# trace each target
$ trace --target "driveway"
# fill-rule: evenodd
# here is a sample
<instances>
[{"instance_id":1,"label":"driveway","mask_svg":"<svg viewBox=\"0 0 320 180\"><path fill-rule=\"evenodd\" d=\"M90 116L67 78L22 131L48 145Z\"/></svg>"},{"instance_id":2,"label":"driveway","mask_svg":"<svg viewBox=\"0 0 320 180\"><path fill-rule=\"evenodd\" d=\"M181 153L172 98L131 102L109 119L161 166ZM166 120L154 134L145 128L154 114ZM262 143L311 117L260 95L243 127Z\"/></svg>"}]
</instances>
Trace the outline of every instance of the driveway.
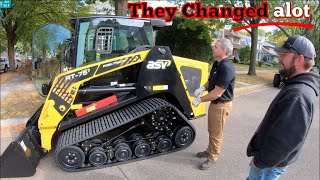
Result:
<instances>
[{"instance_id":1,"label":"driveway","mask_svg":"<svg viewBox=\"0 0 320 180\"><path fill-rule=\"evenodd\" d=\"M208 139L206 117L192 121L196 128L197 134L195 142L188 148L184 150L166 155L132 163L103 169L74 173L65 172L58 168L51 153L41 160L36 173L32 178L40 180L46 179L47 180L55 179L64 180L72 179L83 180L94 179L123 180L148 180L153 179L157 180L168 179L177 180L181 179L186 180L207 180L235 180L244 179L248 176L250 158L246 157L246 147L249 141L262 119L271 101L280 90L271 88L270 89L258 91L236 97L234 101L233 109L230 117L227 121L225 126L224 139L222 151L220 158L215 166L205 172L198 169L199 164L202 160L195 157L196 152L206 149ZM287 173L280 179L291 180L299 180L303 179L314 180L319 180L319 98L314 109L316 110L312 125L302 153L298 161L289 167ZM5 147L7 147L12 138L1 138L1 154ZM31 178L18 178L21 179L29 179Z\"/></svg>"}]
</instances>

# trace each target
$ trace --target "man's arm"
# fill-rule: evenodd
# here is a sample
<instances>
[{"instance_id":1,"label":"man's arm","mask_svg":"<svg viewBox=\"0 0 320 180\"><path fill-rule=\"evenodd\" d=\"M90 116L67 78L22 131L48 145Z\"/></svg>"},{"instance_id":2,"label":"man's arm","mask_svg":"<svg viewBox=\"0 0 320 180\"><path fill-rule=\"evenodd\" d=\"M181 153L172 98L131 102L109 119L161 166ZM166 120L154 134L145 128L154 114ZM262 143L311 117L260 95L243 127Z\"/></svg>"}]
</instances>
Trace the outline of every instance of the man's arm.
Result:
<instances>
[{"instance_id":1,"label":"man's arm","mask_svg":"<svg viewBox=\"0 0 320 180\"><path fill-rule=\"evenodd\" d=\"M311 121L311 116L308 111L302 103L297 100L288 100L278 105L279 109L275 112L276 116L274 116L275 120L272 127L272 130L269 130L266 135L267 136L263 142L262 147L257 155L254 156L254 165L260 168L273 167L287 159L290 154L298 148L300 148L301 144L304 140L307 134Z\"/></svg>"},{"instance_id":2,"label":"man's arm","mask_svg":"<svg viewBox=\"0 0 320 180\"><path fill-rule=\"evenodd\" d=\"M222 96L222 95L225 91L226 89L219 87L220 86L215 86L215 88L206 95L200 98L201 100L201 102L213 101L214 100Z\"/></svg>"},{"instance_id":3,"label":"man's arm","mask_svg":"<svg viewBox=\"0 0 320 180\"><path fill-rule=\"evenodd\" d=\"M203 88L204 86L207 91L209 86L209 81L207 81L203 86Z\"/></svg>"}]
</instances>

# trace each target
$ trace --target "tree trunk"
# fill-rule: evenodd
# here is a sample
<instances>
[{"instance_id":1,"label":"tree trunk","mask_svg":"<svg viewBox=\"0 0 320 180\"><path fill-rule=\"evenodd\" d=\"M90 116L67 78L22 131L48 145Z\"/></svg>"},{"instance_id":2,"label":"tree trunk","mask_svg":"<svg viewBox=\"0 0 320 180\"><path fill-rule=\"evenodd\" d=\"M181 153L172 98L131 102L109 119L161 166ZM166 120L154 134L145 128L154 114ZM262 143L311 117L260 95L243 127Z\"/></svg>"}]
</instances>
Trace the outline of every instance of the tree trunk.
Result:
<instances>
[{"instance_id":1,"label":"tree trunk","mask_svg":"<svg viewBox=\"0 0 320 180\"><path fill-rule=\"evenodd\" d=\"M251 28L251 45L250 60L250 64L249 68L248 75L252 76L256 76L256 60L257 52L258 36L258 27L253 27L255 28Z\"/></svg>"},{"instance_id":2,"label":"tree trunk","mask_svg":"<svg viewBox=\"0 0 320 180\"><path fill-rule=\"evenodd\" d=\"M127 16L127 4L126 0L115 0L115 15L120 16Z\"/></svg>"},{"instance_id":3,"label":"tree trunk","mask_svg":"<svg viewBox=\"0 0 320 180\"><path fill-rule=\"evenodd\" d=\"M15 44L13 38L14 40L14 35L11 34L13 33L7 33L7 42L8 48L7 46L8 50L9 66L11 72L14 72L16 70L15 65L15 59L14 48Z\"/></svg>"}]
</instances>

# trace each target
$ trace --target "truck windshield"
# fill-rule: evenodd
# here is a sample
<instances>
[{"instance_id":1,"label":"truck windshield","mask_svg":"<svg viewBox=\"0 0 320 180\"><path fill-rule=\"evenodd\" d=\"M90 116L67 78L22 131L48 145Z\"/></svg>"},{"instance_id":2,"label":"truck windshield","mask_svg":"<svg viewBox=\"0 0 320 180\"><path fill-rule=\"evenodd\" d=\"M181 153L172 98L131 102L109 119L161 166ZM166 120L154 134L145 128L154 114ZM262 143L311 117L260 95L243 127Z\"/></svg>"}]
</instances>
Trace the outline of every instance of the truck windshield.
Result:
<instances>
[{"instance_id":1,"label":"truck windshield","mask_svg":"<svg viewBox=\"0 0 320 180\"><path fill-rule=\"evenodd\" d=\"M79 25L79 32L77 44L77 48L76 67L78 67L100 61L127 54L131 51L140 46L147 45L154 46L155 42L154 43L153 32L152 27L150 21L144 20L135 19L115 18L91 18L86 19L81 19Z\"/></svg>"}]
</instances>

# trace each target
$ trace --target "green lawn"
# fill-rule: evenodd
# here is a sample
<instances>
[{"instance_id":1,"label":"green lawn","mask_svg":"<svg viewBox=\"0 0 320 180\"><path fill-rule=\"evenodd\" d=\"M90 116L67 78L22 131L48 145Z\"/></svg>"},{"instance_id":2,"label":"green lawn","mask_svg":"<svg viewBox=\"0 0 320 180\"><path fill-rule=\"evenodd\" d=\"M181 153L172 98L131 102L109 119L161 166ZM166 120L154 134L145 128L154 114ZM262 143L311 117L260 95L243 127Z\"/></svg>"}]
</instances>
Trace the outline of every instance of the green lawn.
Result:
<instances>
[{"instance_id":1,"label":"green lawn","mask_svg":"<svg viewBox=\"0 0 320 180\"><path fill-rule=\"evenodd\" d=\"M234 63L235 69L237 71L248 71L249 69L249 65L244 64ZM262 67L260 67L256 66L256 70L278 70L278 64L274 65L274 67L266 66L267 65L262 65ZM209 68L209 72L210 72L212 64L210 64Z\"/></svg>"},{"instance_id":2,"label":"green lawn","mask_svg":"<svg viewBox=\"0 0 320 180\"><path fill-rule=\"evenodd\" d=\"M234 63L234 64L236 71L244 71L249 69L249 65L243 64ZM260 66L262 67L256 66L256 70L278 70L278 65L275 65L272 67L264 65Z\"/></svg>"}]
</instances>

